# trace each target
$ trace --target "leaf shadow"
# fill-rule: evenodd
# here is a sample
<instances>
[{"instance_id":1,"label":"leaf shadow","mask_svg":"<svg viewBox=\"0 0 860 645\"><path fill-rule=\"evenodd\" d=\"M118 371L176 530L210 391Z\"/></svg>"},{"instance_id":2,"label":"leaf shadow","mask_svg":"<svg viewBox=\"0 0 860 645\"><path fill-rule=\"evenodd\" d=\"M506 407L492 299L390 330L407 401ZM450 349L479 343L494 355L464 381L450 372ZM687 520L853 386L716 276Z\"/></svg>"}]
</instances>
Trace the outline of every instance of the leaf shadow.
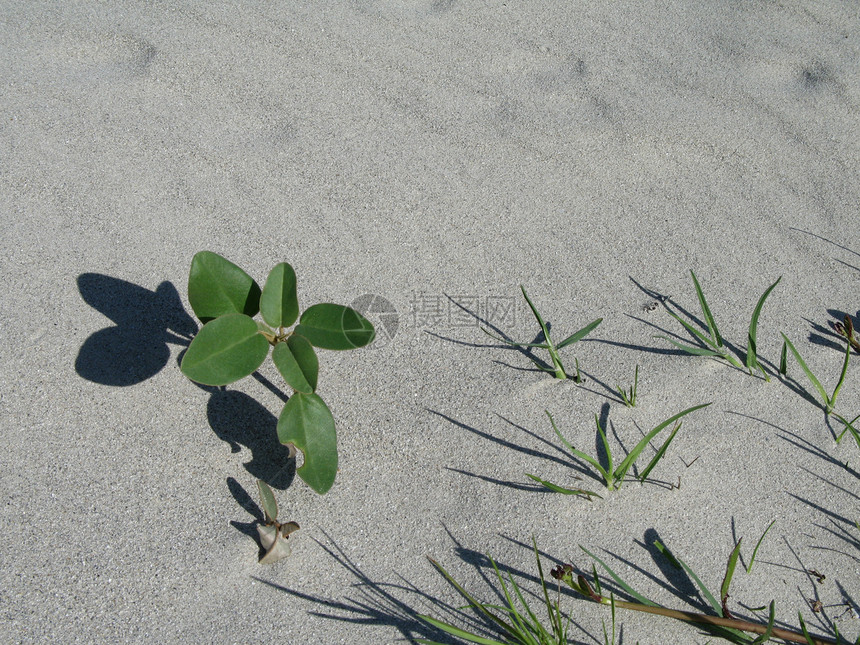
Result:
<instances>
[{"instance_id":1,"label":"leaf shadow","mask_svg":"<svg viewBox=\"0 0 860 645\"><path fill-rule=\"evenodd\" d=\"M290 449L278 440L277 429L277 418L256 400L243 392L200 386L211 394L207 407L207 415L210 426L218 438L230 445L232 453L240 452L242 445L251 452L251 459L243 464L250 475L264 481L273 488L284 490L290 486L296 475L296 458L290 455Z\"/></svg>"},{"instance_id":2,"label":"leaf shadow","mask_svg":"<svg viewBox=\"0 0 860 645\"><path fill-rule=\"evenodd\" d=\"M197 323L185 310L175 286L166 280L153 291L127 281L98 273L83 273L77 277L77 286L83 300L114 323L90 335L81 346L75 361L75 370L79 376L93 382L110 386L125 387L138 384L152 377L165 367L170 358L169 343L187 347L197 330Z\"/></svg>"},{"instance_id":3,"label":"leaf shadow","mask_svg":"<svg viewBox=\"0 0 860 645\"><path fill-rule=\"evenodd\" d=\"M420 617L421 613L432 614L438 618L440 613L446 621L468 623L473 617L453 605L444 602L425 592L398 574L399 582L393 583L376 581L362 570L337 543L329 534L322 531L330 545L314 540L331 558L357 581L350 585L351 595L342 600L334 600L292 589L253 575L255 580L291 596L319 605L319 610L309 612L311 616L347 623L354 627L360 625L383 625L395 628L406 641L414 642L419 638L433 640L446 645L457 645L463 641L454 639L441 630L426 622ZM427 611L420 612L413 608L413 603L404 600L402 596L409 596L424 604Z\"/></svg>"}]
</instances>

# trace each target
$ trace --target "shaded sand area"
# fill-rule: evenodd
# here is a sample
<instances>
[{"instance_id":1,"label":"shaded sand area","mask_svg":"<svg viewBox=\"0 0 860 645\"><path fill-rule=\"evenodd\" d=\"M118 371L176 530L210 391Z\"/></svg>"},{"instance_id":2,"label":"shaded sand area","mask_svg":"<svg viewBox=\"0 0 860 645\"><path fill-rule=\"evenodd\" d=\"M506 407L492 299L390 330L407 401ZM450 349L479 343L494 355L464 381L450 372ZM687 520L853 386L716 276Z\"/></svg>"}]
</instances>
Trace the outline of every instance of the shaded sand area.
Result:
<instances>
[{"instance_id":1,"label":"shaded sand area","mask_svg":"<svg viewBox=\"0 0 860 645\"><path fill-rule=\"evenodd\" d=\"M3 218L0 371L0 641L11 642L397 643L445 637L417 617L426 613L478 628L454 609L463 602L425 557L436 559L482 600L497 601L489 553L536 603L535 537L546 570L564 561L590 571L585 545L650 599L697 612L707 607L691 581L667 565L652 544L660 539L718 591L728 555L741 536L745 563L759 535L775 520L751 573L736 572L728 606L740 616L767 620L757 609L775 600L777 624L796 628L799 610L815 634L860 633L860 529L860 449L822 409L818 394L789 355L788 380L776 377L785 332L830 393L837 383L845 345L829 324L860 313L860 15L850 2L580 3L431 0L325 2L5 2L0 3L0 212ZM299 479L274 427L288 390L269 361L257 375L220 390L199 387L180 374L178 360L198 328L186 297L190 257L203 248L223 254L262 282L275 262L288 261L298 274L300 303L361 303L381 332L374 346L351 352L320 352L320 390L338 422L340 470L332 491L320 497ZM617 460L656 424L687 407L712 402L689 416L649 480L606 493L589 465L562 448L544 411L578 450L599 453L593 415L601 417ZM697 274L725 339L743 362L750 316L761 293L781 275L761 314L757 346L770 382L713 359L689 356L656 335L693 342L659 301L702 321L689 270ZM578 358L586 382L557 381L479 330L479 322L514 340L533 340L539 330L518 289L522 283L560 340L599 316L604 322L586 339L561 351L570 368ZM285 519L299 522L289 559L268 568L258 564L256 478L273 485ZM620 612L625 644L706 643L710 637L680 622ZM567 591L560 604L572 616L571 643L600 643L609 611ZM860 362L854 354L835 411L850 419L860 412ZM602 492L603 500L549 493L524 474ZM638 406L626 409L614 386L630 386L639 365ZM637 473L660 445L659 439L643 453Z\"/></svg>"}]
</instances>

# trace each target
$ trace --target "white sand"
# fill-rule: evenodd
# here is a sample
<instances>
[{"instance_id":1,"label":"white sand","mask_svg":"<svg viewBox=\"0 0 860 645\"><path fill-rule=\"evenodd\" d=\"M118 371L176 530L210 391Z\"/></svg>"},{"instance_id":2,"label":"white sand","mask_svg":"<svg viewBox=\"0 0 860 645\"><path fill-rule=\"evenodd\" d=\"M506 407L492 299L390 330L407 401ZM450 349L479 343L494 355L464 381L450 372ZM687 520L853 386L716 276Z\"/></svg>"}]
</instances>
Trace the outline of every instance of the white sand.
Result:
<instances>
[{"instance_id":1,"label":"white sand","mask_svg":"<svg viewBox=\"0 0 860 645\"><path fill-rule=\"evenodd\" d=\"M860 311L860 19L853 3L605 3L413 1L68 3L5 0L0 11L0 204L3 208L0 400L4 447L0 454L0 642L391 643L439 635L415 617L461 601L424 557L435 557L482 599L495 599L486 552L534 593L536 568L528 543L534 535L546 559L591 566L578 544L594 549L645 594L668 606L690 609L691 587L668 588L647 543L659 536L715 590L736 537L744 536L744 558L768 523L777 520L750 576L737 573L730 604L742 617L775 599L779 622L795 627L801 610L815 633L829 634L833 618L854 639L860 627L839 603L860 601L860 450L849 440L838 446L797 365L793 385L755 378L713 360L682 355L654 334L686 334L634 281L700 316L688 270L697 272L725 337L743 353L750 314L762 290L782 275L761 316L760 351L773 374L785 331L831 391L842 360L828 322ZM259 380L247 379L214 396L182 377L177 364L182 339L195 331L185 293L189 259L201 248L223 253L261 281L279 260L296 267L302 305L379 294L401 313L395 338L362 351L321 354L321 393L338 420L341 469L334 488L321 498L297 478L284 490L285 463L273 429L283 401ZM658 422L690 405L714 402L689 417L652 479L591 501L536 490L525 471L572 486L583 464L560 453L545 408L576 446L595 451L594 415L607 407L616 457ZM599 316L605 321L588 340L562 351L570 366L577 356L589 380L581 387L532 371L523 355L494 345L446 294L521 341L538 330L518 292L523 282L560 339ZM258 475L276 483L284 518L300 522L289 561L262 568L252 533ZM624 643L705 643L709 637L669 620L623 613ZM568 594L561 604L573 616L572 643L602 643L600 624L609 611ZM860 411L860 369L853 362L836 409L851 418ZM616 384L629 385L637 363L641 369L639 406L628 411L613 392ZM281 382L269 362L261 373L278 387ZM814 616L811 597L829 606ZM827 575L819 585L804 569Z\"/></svg>"}]
</instances>

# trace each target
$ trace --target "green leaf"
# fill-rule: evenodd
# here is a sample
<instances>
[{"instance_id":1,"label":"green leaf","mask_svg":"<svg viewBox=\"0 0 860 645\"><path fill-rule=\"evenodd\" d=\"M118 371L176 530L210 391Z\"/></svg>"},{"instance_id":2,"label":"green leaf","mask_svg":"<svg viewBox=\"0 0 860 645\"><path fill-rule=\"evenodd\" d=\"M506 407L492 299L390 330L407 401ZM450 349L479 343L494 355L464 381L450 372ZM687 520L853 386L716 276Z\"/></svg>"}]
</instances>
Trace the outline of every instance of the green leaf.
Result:
<instances>
[{"instance_id":1,"label":"green leaf","mask_svg":"<svg viewBox=\"0 0 860 645\"><path fill-rule=\"evenodd\" d=\"M620 480L625 476L627 471L632 465L650 441L666 427L684 416L694 411L710 405L710 403L706 403L691 407L671 417L660 424L653 429L639 442L618 467L614 474L616 479Z\"/></svg>"},{"instance_id":2,"label":"green leaf","mask_svg":"<svg viewBox=\"0 0 860 645\"><path fill-rule=\"evenodd\" d=\"M738 540L728 559L725 573L721 588L721 595L722 613L724 617L730 617L727 608L727 603L729 595L729 589L740 553L742 538Z\"/></svg>"},{"instance_id":3,"label":"green leaf","mask_svg":"<svg viewBox=\"0 0 860 645\"><path fill-rule=\"evenodd\" d=\"M596 468L606 482L609 480L609 474L596 459L574 448L563 436L558 429L551 414L545 410L545 412L549 418L556 434L568 449L576 456L584 460Z\"/></svg>"},{"instance_id":4,"label":"green leaf","mask_svg":"<svg viewBox=\"0 0 860 645\"><path fill-rule=\"evenodd\" d=\"M271 270L264 286L260 300L260 311L264 320L273 327L289 327L297 320L299 309L297 295L296 275L292 267L286 263L280 263Z\"/></svg>"},{"instance_id":5,"label":"green leaf","mask_svg":"<svg viewBox=\"0 0 860 645\"><path fill-rule=\"evenodd\" d=\"M556 349L561 349L584 338L600 324L603 319L599 318L560 342L556 347Z\"/></svg>"},{"instance_id":6,"label":"green leaf","mask_svg":"<svg viewBox=\"0 0 860 645\"><path fill-rule=\"evenodd\" d=\"M272 490L266 483L261 480L257 480L258 487L262 501L263 508L267 517L267 521L272 522L276 522L278 515L278 506Z\"/></svg>"},{"instance_id":7,"label":"green leaf","mask_svg":"<svg viewBox=\"0 0 860 645\"><path fill-rule=\"evenodd\" d=\"M775 602L771 601L769 608L769 617L765 633L752 641L751 645L762 645L768 642L772 636L772 634L775 622Z\"/></svg>"},{"instance_id":8,"label":"green leaf","mask_svg":"<svg viewBox=\"0 0 860 645\"><path fill-rule=\"evenodd\" d=\"M600 565L625 592L642 604L654 607L659 607L660 605L650 600L637 592L627 583L616 574L605 562L581 545L579 545L582 550Z\"/></svg>"},{"instance_id":9,"label":"green leaf","mask_svg":"<svg viewBox=\"0 0 860 645\"><path fill-rule=\"evenodd\" d=\"M767 534L774 524L775 524L776 520L773 520L768 526L763 533L757 542L752 554L749 564L746 568L747 573L751 573L752 569L757 553Z\"/></svg>"},{"instance_id":10,"label":"green leaf","mask_svg":"<svg viewBox=\"0 0 860 645\"><path fill-rule=\"evenodd\" d=\"M682 425L682 423L678 422L667 439L663 444L649 463L639 476L640 482L644 482L650 473L663 456Z\"/></svg>"},{"instance_id":11,"label":"green leaf","mask_svg":"<svg viewBox=\"0 0 860 645\"><path fill-rule=\"evenodd\" d=\"M712 607L716 615L722 615L722 608L708 588L704 585L695 573L685 562L678 558L666 547L659 541L655 540L653 544L656 548L667 556L673 564L678 565L686 572L689 577L695 581L702 594ZM731 630L740 634L737 630Z\"/></svg>"},{"instance_id":12,"label":"green leaf","mask_svg":"<svg viewBox=\"0 0 860 645\"><path fill-rule=\"evenodd\" d=\"M759 300L755 308L750 324L748 336L748 342L746 360L746 366L751 371L755 368L761 369L764 374L767 375L761 367L757 359L757 328L759 317L765 301L771 292L781 280L781 275L764 293Z\"/></svg>"},{"instance_id":13,"label":"green leaf","mask_svg":"<svg viewBox=\"0 0 860 645\"><path fill-rule=\"evenodd\" d=\"M298 475L319 494L325 494L333 485L336 475L338 462L336 432L333 416L321 398L315 394L296 393L286 403L278 421L278 436L281 443L293 445L304 454L304 463L297 471Z\"/></svg>"},{"instance_id":14,"label":"green leaf","mask_svg":"<svg viewBox=\"0 0 860 645\"><path fill-rule=\"evenodd\" d=\"M225 314L205 324L194 338L184 356L181 365L181 371L190 379L196 382L212 386L226 385L251 374L262 364L268 353L269 343L259 331L256 323L252 318L240 313Z\"/></svg>"},{"instance_id":15,"label":"green leaf","mask_svg":"<svg viewBox=\"0 0 860 645\"><path fill-rule=\"evenodd\" d=\"M368 345L374 339L375 331L372 324L358 312L346 306L328 303L322 303L311 306L301 315L300 324L296 327L295 332L303 336L315 346L323 349L342 350L354 349Z\"/></svg>"},{"instance_id":16,"label":"green leaf","mask_svg":"<svg viewBox=\"0 0 860 645\"><path fill-rule=\"evenodd\" d=\"M204 323L223 315L231 313L241 313L253 317L258 313L261 291L258 285L245 271L216 253L208 251L200 251L193 257L190 270L188 288L189 301L196 316Z\"/></svg>"},{"instance_id":17,"label":"green leaf","mask_svg":"<svg viewBox=\"0 0 860 645\"><path fill-rule=\"evenodd\" d=\"M658 335L654 337L666 340L675 346L692 355L703 356L723 357L727 356L723 352L690 346L678 342L666 336Z\"/></svg>"},{"instance_id":18,"label":"green leaf","mask_svg":"<svg viewBox=\"0 0 860 645\"><path fill-rule=\"evenodd\" d=\"M830 399L826 391L820 382L812 372L803 359L797 350L785 334L781 333L784 339L784 349L787 344L787 346L809 379L821 396L825 406L829 406Z\"/></svg>"},{"instance_id":19,"label":"green leaf","mask_svg":"<svg viewBox=\"0 0 860 645\"><path fill-rule=\"evenodd\" d=\"M592 491L581 489L571 489L562 487L540 478L530 473L525 473L526 476L539 483L551 491L569 495L584 495L588 497L595 496L602 499L602 496Z\"/></svg>"},{"instance_id":20,"label":"green leaf","mask_svg":"<svg viewBox=\"0 0 860 645\"><path fill-rule=\"evenodd\" d=\"M715 321L708 306L706 299L694 272L691 270L691 274L695 287L702 311L712 338L718 347L722 347L723 343L721 335L720 335Z\"/></svg>"},{"instance_id":21,"label":"green leaf","mask_svg":"<svg viewBox=\"0 0 860 645\"><path fill-rule=\"evenodd\" d=\"M523 285L520 285L521 291L538 323L543 333L544 338L547 342L547 345L552 346L552 342L549 335L549 331L545 323L537 309L529 298Z\"/></svg>"},{"instance_id":22,"label":"green leaf","mask_svg":"<svg viewBox=\"0 0 860 645\"><path fill-rule=\"evenodd\" d=\"M288 385L298 392L311 393L315 391L317 385L319 361L310 342L300 335L294 334L284 342L279 342L275 347L272 354L273 361Z\"/></svg>"}]
</instances>

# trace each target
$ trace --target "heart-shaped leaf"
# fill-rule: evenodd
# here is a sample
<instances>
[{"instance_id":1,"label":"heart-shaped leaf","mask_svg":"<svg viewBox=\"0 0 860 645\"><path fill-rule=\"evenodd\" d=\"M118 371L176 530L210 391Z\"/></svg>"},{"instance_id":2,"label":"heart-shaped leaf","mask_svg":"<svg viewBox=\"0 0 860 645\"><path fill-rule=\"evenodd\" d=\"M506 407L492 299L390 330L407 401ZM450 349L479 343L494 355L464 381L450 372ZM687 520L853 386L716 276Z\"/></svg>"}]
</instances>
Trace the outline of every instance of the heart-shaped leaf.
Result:
<instances>
[{"instance_id":1,"label":"heart-shaped leaf","mask_svg":"<svg viewBox=\"0 0 860 645\"><path fill-rule=\"evenodd\" d=\"M261 480L257 480L258 487L267 521L274 522L277 520L278 512L277 502L271 489L266 483Z\"/></svg>"},{"instance_id":2,"label":"heart-shaped leaf","mask_svg":"<svg viewBox=\"0 0 860 645\"><path fill-rule=\"evenodd\" d=\"M182 360L181 371L192 380L206 385L217 386L226 385L251 374L260 366L267 356L269 344L259 331L256 322L251 318L243 314L234 313L222 316L204 325L192 341Z\"/></svg>"},{"instance_id":3,"label":"heart-shaped leaf","mask_svg":"<svg viewBox=\"0 0 860 645\"><path fill-rule=\"evenodd\" d=\"M264 286L260 300L260 311L264 320L272 327L290 327L298 317L298 303L297 296L296 275L292 267L286 263L280 263L273 268L268 277Z\"/></svg>"},{"instance_id":4,"label":"heart-shaped leaf","mask_svg":"<svg viewBox=\"0 0 860 645\"><path fill-rule=\"evenodd\" d=\"M336 476L338 461L336 434L333 416L323 400L316 394L295 393L286 403L278 421L278 436L281 443L293 445L304 454L304 464L296 470L298 475L319 494L323 494L329 490L333 484Z\"/></svg>"},{"instance_id":5,"label":"heart-shaped leaf","mask_svg":"<svg viewBox=\"0 0 860 645\"><path fill-rule=\"evenodd\" d=\"M273 350L272 357L273 361L288 385L298 392L313 393L316 389L318 378L318 359L310 342L300 335L294 334L284 342L278 343Z\"/></svg>"},{"instance_id":6,"label":"heart-shaped leaf","mask_svg":"<svg viewBox=\"0 0 860 645\"><path fill-rule=\"evenodd\" d=\"M309 340L313 346L325 349L340 350L352 349L368 345L374 339L375 333L373 325L358 312L346 306L328 303L321 303L310 307L301 315L300 322L295 331Z\"/></svg>"},{"instance_id":7,"label":"heart-shaped leaf","mask_svg":"<svg viewBox=\"0 0 860 645\"><path fill-rule=\"evenodd\" d=\"M203 323L229 313L243 313L252 317L259 312L261 290L255 281L245 271L216 253L208 251L200 251L193 257L189 276L188 295L193 311Z\"/></svg>"}]
</instances>

